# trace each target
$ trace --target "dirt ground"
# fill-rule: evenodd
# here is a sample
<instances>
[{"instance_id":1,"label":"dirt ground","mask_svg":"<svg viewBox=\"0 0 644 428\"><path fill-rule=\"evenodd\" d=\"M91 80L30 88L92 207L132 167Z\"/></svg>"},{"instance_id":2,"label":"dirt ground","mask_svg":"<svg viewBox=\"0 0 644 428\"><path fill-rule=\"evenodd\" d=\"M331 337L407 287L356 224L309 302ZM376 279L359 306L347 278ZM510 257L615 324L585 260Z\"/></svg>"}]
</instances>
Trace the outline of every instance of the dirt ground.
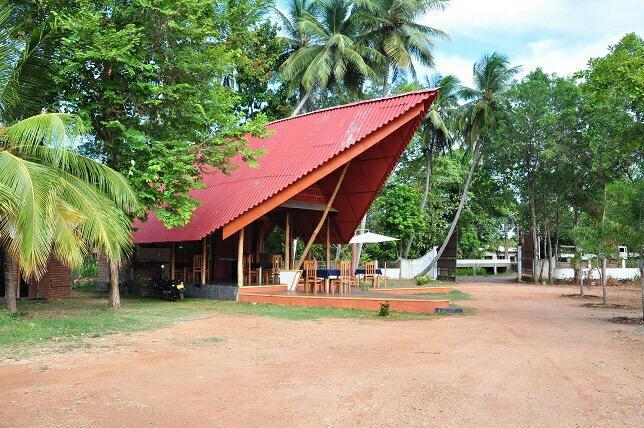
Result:
<instances>
[{"instance_id":1,"label":"dirt ground","mask_svg":"<svg viewBox=\"0 0 644 428\"><path fill-rule=\"evenodd\" d=\"M562 296L575 288L534 286L473 282L457 286L474 298L463 305L476 308L475 315L416 321L333 319L297 321L247 316L215 316L149 332L98 338L91 348L0 366L0 426L271 426L329 426L344 425L377 426L431 425L462 426L644 426L644 327L609 323L606 319L622 315L637 316L639 309L604 309L580 307L583 301ZM638 305L638 289L611 288L611 301L632 306Z\"/></svg>"}]
</instances>

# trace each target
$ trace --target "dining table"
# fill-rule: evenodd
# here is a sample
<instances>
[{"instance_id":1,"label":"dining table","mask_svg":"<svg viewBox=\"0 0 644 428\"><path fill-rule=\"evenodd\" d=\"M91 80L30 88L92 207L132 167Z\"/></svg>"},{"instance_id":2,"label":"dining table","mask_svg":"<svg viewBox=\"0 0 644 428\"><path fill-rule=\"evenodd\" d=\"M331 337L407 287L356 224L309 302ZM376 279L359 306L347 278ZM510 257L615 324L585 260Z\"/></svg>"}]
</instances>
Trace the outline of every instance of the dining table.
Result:
<instances>
[{"instance_id":1,"label":"dining table","mask_svg":"<svg viewBox=\"0 0 644 428\"><path fill-rule=\"evenodd\" d=\"M273 268L273 264L269 262L254 262L252 263L251 264L251 269L257 269L258 273L258 284L262 286L263 270L264 269L271 269Z\"/></svg>"},{"instance_id":2,"label":"dining table","mask_svg":"<svg viewBox=\"0 0 644 428\"><path fill-rule=\"evenodd\" d=\"M329 294L330 290L330 281L332 278L336 278L340 277L341 273L340 269L316 269L316 277L324 279L324 284L325 294Z\"/></svg>"}]
</instances>

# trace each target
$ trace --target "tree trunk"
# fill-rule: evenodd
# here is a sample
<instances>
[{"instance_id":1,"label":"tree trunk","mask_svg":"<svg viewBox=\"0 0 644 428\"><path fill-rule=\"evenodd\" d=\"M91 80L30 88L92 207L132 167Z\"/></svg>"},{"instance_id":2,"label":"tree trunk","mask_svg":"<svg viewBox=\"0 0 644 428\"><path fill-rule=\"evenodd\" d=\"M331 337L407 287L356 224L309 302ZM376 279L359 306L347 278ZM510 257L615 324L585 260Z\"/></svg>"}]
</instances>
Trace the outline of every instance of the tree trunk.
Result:
<instances>
[{"instance_id":1,"label":"tree trunk","mask_svg":"<svg viewBox=\"0 0 644 428\"><path fill-rule=\"evenodd\" d=\"M536 265L535 260L539 259L538 258L539 250L539 245L537 233L536 208L535 204L534 185L533 179L531 179L531 186L530 184L531 192L530 199L531 221L533 241L533 264L532 268L533 274L533 283L538 283L538 279L536 269Z\"/></svg>"},{"instance_id":2,"label":"tree trunk","mask_svg":"<svg viewBox=\"0 0 644 428\"><path fill-rule=\"evenodd\" d=\"M607 305L608 304L607 293L607 284L606 269L607 259L604 255L601 262L602 263L601 268L601 279L602 293L602 297L603 305Z\"/></svg>"},{"instance_id":3,"label":"tree trunk","mask_svg":"<svg viewBox=\"0 0 644 428\"><path fill-rule=\"evenodd\" d=\"M446 237L434 258L427 267L420 272L416 277L426 275L433 269L446 247L455 229L462 211L466 202L469 189L471 185L476 168L482 156L482 151L479 143L475 147L473 160L463 190L458 207Z\"/></svg>"},{"instance_id":4,"label":"tree trunk","mask_svg":"<svg viewBox=\"0 0 644 428\"><path fill-rule=\"evenodd\" d=\"M335 261L339 261L341 257L341 254L342 244L337 244L336 247L335 257Z\"/></svg>"},{"instance_id":5,"label":"tree trunk","mask_svg":"<svg viewBox=\"0 0 644 428\"><path fill-rule=\"evenodd\" d=\"M117 309L120 307L120 297L118 279L119 281L119 276L118 267L116 262L112 260L109 261L110 269L110 273L109 296L109 303L112 308Z\"/></svg>"},{"instance_id":6,"label":"tree trunk","mask_svg":"<svg viewBox=\"0 0 644 428\"><path fill-rule=\"evenodd\" d=\"M301 99L297 106L291 115L291 117L297 116L300 112L306 103L312 93L313 89L309 89Z\"/></svg>"},{"instance_id":7,"label":"tree trunk","mask_svg":"<svg viewBox=\"0 0 644 428\"><path fill-rule=\"evenodd\" d=\"M583 285L584 278L583 277L583 270L579 269L578 277L578 281L580 289L580 296L585 296L585 293Z\"/></svg>"},{"instance_id":8,"label":"tree trunk","mask_svg":"<svg viewBox=\"0 0 644 428\"><path fill-rule=\"evenodd\" d=\"M19 287L20 276L19 269L15 261L4 249L0 248L0 254L3 264L5 291L5 308L8 313L17 313L17 304L16 299L17 287Z\"/></svg>"},{"instance_id":9,"label":"tree trunk","mask_svg":"<svg viewBox=\"0 0 644 428\"><path fill-rule=\"evenodd\" d=\"M504 258L509 261L509 236L508 238L509 230L509 226L508 221L504 222Z\"/></svg>"},{"instance_id":10,"label":"tree trunk","mask_svg":"<svg viewBox=\"0 0 644 428\"><path fill-rule=\"evenodd\" d=\"M547 252L548 262L548 283L551 284L553 283L554 269L553 257L552 238L549 224L547 223L543 226L546 228L546 232L548 248Z\"/></svg>"}]
</instances>

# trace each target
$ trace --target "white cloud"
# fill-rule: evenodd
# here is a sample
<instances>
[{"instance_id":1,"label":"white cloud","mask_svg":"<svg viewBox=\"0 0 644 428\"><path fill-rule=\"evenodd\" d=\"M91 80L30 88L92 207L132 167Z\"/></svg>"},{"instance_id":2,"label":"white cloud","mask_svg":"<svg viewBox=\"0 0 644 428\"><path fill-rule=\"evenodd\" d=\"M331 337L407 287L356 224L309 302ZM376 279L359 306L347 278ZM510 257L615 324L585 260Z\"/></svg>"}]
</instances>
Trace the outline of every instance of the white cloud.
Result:
<instances>
[{"instance_id":1,"label":"white cloud","mask_svg":"<svg viewBox=\"0 0 644 428\"><path fill-rule=\"evenodd\" d=\"M423 69L419 74L437 72L443 75L453 74L460 79L462 84L469 86L472 86L472 70L473 62L471 59L455 55L436 53L434 60L435 66L433 71Z\"/></svg>"},{"instance_id":2,"label":"white cloud","mask_svg":"<svg viewBox=\"0 0 644 428\"><path fill-rule=\"evenodd\" d=\"M543 30L555 31L587 37L599 38L617 32L625 33L632 31L641 32L644 28L644 8L641 0L519 0L451 0L444 11L430 11L422 21L428 25L444 30L449 34L477 35L483 37L491 33L522 34Z\"/></svg>"},{"instance_id":3,"label":"white cloud","mask_svg":"<svg viewBox=\"0 0 644 428\"><path fill-rule=\"evenodd\" d=\"M445 31L451 36L451 41L438 41L435 53L435 69L442 74L454 74L466 84L470 84L472 65L485 53L497 51L508 55L513 65L522 65L522 76L540 66L546 72L567 75L584 68L590 58L606 55L609 45L616 43L625 33L634 32L644 34L644 5L641 0L485 0L451 0L444 11L431 11L422 19L423 23ZM420 73L433 71L423 69Z\"/></svg>"},{"instance_id":4,"label":"white cloud","mask_svg":"<svg viewBox=\"0 0 644 428\"><path fill-rule=\"evenodd\" d=\"M609 46L619 41L621 34L600 42L583 44L583 43L568 44L558 40L548 39L541 40L529 43L526 52L512 61L522 66L522 74L526 74L538 67L549 73L556 73L560 75L569 75L584 68L590 58L604 56L608 51Z\"/></svg>"}]
</instances>

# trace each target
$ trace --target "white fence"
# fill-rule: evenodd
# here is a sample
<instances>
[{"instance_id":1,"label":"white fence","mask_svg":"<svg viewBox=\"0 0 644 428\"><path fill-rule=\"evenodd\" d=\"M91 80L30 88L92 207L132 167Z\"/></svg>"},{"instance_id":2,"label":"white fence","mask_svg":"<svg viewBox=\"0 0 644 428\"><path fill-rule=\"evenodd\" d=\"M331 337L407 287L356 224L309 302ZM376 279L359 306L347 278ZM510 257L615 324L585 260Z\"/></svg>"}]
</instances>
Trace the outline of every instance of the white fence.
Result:
<instances>
[{"instance_id":1,"label":"white fence","mask_svg":"<svg viewBox=\"0 0 644 428\"><path fill-rule=\"evenodd\" d=\"M387 278L394 279L407 279L414 278L419 273L427 267L436 255L437 247L435 247L423 256L417 259L400 259L400 268L386 268L386 274ZM437 269L435 265L429 273L429 275L435 280L437 276ZM378 267L385 268L382 264Z\"/></svg>"}]
</instances>

